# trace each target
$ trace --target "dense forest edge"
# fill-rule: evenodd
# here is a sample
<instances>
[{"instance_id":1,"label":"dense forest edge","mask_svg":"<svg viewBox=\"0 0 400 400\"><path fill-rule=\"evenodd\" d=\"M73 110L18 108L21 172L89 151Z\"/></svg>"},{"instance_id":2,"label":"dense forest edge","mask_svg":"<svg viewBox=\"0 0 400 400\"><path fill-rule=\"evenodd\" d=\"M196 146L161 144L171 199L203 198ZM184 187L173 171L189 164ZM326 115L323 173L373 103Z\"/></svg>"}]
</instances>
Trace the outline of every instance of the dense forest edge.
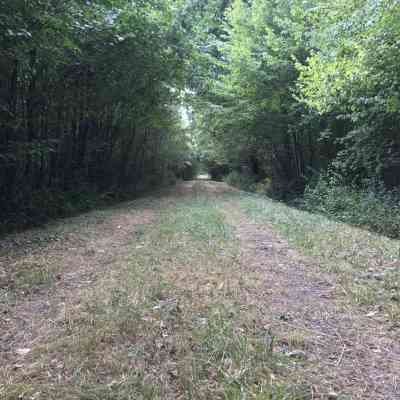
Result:
<instances>
[{"instance_id":1,"label":"dense forest edge","mask_svg":"<svg viewBox=\"0 0 400 400\"><path fill-rule=\"evenodd\" d=\"M172 2L90 1L0 1L0 73L1 77L0 112L1 135L0 142L0 208L4 225L38 223L52 217L63 216L141 192L150 187L174 181L185 167L185 155L190 152L179 117L180 98L185 80L185 50L180 47L182 32L178 29Z\"/></svg>"},{"instance_id":2,"label":"dense forest edge","mask_svg":"<svg viewBox=\"0 0 400 400\"><path fill-rule=\"evenodd\" d=\"M400 62L400 4L393 0L306 0L174 0L12 1L0 0L0 214L4 229L44 221L139 193L147 188L174 183L176 179L195 177L197 164L208 171L213 179L224 179L232 185L270 197L393 237L400 235L400 120L399 68Z\"/></svg>"}]
</instances>

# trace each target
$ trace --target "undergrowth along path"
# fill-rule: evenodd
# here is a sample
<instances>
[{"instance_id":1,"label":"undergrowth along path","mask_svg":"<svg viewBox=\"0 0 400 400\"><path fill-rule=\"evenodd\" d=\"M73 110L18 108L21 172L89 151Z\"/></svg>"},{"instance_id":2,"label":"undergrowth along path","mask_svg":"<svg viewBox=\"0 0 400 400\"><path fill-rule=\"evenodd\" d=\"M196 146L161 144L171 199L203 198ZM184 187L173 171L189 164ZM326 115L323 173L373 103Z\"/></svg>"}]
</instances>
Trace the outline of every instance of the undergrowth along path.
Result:
<instances>
[{"instance_id":1,"label":"undergrowth along path","mask_svg":"<svg viewBox=\"0 0 400 400\"><path fill-rule=\"evenodd\" d=\"M222 183L203 181L183 183L150 197L54 224L46 228L10 237L0 245L0 330L0 398L15 399L270 399L277 400L324 399L377 399L394 400L400 398L399 312L397 308L398 272L393 261L399 243L363 232L341 224L333 225L322 217L300 212L271 201L238 192ZM347 234L362 248L356 251Z\"/></svg>"}]
</instances>

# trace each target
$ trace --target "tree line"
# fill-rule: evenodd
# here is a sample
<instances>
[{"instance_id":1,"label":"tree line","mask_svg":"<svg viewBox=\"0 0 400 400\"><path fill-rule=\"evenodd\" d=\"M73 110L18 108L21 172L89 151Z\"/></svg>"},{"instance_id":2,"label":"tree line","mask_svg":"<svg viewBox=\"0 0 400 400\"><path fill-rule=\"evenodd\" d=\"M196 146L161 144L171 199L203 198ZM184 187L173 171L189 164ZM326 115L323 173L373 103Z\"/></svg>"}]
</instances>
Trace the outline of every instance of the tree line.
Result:
<instances>
[{"instance_id":1,"label":"tree line","mask_svg":"<svg viewBox=\"0 0 400 400\"><path fill-rule=\"evenodd\" d=\"M288 188L304 188L304 178L316 171L329 168L334 169L346 182L359 183L366 179L379 179L391 188L400 184L399 86L400 4L394 0L347 1L303 0L233 0L230 5L223 1L214 9L213 22L219 24L219 30L207 29L208 50L199 53L199 58L206 59L207 79L206 87L201 87L203 96L194 103L199 113L196 123L200 130L210 135L202 140L209 143L209 157L217 162L235 164L247 160L255 170L260 169Z\"/></svg>"},{"instance_id":2,"label":"tree line","mask_svg":"<svg viewBox=\"0 0 400 400\"><path fill-rule=\"evenodd\" d=\"M394 0L257 0L213 0L203 9L195 36L198 63L192 83L196 93L192 102L194 113L193 128L197 133L200 155L216 177L232 171L228 178L230 182L266 192L280 199L302 198L312 208L363 224L376 214L390 226L381 229L395 236L399 234L400 138L400 3ZM358 215L351 215L356 208Z\"/></svg>"},{"instance_id":3,"label":"tree line","mask_svg":"<svg viewBox=\"0 0 400 400\"><path fill-rule=\"evenodd\" d=\"M184 132L180 125L178 108L185 75L184 52L173 1L150 0L64 0L0 0L0 210L3 218L11 218L16 213L25 214L28 219L37 209L65 207L65 193L100 192L117 189L128 185L137 189L149 181L159 182L178 168L188 150Z\"/></svg>"}]
</instances>

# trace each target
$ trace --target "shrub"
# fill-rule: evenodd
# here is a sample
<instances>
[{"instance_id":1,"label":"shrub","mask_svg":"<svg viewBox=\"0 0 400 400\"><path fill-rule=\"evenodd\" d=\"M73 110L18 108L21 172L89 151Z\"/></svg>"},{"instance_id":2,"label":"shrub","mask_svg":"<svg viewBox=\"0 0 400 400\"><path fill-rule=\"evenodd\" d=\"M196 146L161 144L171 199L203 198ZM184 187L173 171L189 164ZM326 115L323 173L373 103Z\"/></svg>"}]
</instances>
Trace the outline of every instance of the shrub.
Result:
<instances>
[{"instance_id":1,"label":"shrub","mask_svg":"<svg viewBox=\"0 0 400 400\"><path fill-rule=\"evenodd\" d=\"M270 193L272 186L272 182L271 178L267 177L257 182L255 186L255 192L261 194L266 194Z\"/></svg>"},{"instance_id":2,"label":"shrub","mask_svg":"<svg viewBox=\"0 0 400 400\"><path fill-rule=\"evenodd\" d=\"M244 174L237 171L231 171L225 178L225 182L232 186L240 189L246 191L252 192L256 191L256 180L255 176L248 174Z\"/></svg>"},{"instance_id":3,"label":"shrub","mask_svg":"<svg viewBox=\"0 0 400 400\"><path fill-rule=\"evenodd\" d=\"M304 195L302 206L308 210L314 212L320 212L328 215L339 221L348 223L362 227L395 238L400 238L400 190L386 190L383 185L372 182L366 182L363 187L357 187L340 184L340 181L331 176L326 175L322 175L315 186L307 185Z\"/></svg>"},{"instance_id":4,"label":"shrub","mask_svg":"<svg viewBox=\"0 0 400 400\"><path fill-rule=\"evenodd\" d=\"M205 164L207 168L208 172L213 180L220 181L224 180L231 170L229 166L225 164L220 164L215 162L209 161L205 163Z\"/></svg>"}]
</instances>

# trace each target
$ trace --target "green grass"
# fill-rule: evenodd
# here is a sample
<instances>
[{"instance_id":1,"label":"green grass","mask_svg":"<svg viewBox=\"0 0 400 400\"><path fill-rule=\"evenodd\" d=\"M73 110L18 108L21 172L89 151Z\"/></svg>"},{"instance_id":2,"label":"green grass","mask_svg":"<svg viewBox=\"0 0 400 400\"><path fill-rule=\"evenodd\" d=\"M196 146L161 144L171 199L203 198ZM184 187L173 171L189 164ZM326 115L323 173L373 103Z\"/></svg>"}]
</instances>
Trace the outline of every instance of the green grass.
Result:
<instances>
[{"instance_id":1,"label":"green grass","mask_svg":"<svg viewBox=\"0 0 400 400\"><path fill-rule=\"evenodd\" d=\"M15 300L15 296L18 294L27 295L44 288L47 288L56 281L59 269L57 265L51 263L44 260L39 260L39 262L33 261L26 261L14 264L8 267L11 271L6 275L0 278L0 305L12 304Z\"/></svg>"},{"instance_id":2,"label":"green grass","mask_svg":"<svg viewBox=\"0 0 400 400\"><path fill-rule=\"evenodd\" d=\"M243 294L261 279L256 271L245 274L242 265L238 262L239 247L232 227L224 220L223 202L211 200L196 190L194 196L184 198L171 206L160 207L159 222L142 230L139 242L132 242L131 255L127 261L119 260L94 287L82 294L80 301L67 303L61 317L55 321L55 334L49 335L45 343L38 343L27 357L25 368L15 370L11 368L0 370L0 398L7 400L25 398L87 400L102 399L196 399L200 400L219 399L297 400L310 398L309 388L289 379L289 371L296 367L296 361L274 351L270 332L255 323L258 310L246 304Z\"/></svg>"},{"instance_id":3,"label":"green grass","mask_svg":"<svg viewBox=\"0 0 400 400\"><path fill-rule=\"evenodd\" d=\"M396 240L342 223L335 222L320 214L315 214L289 207L282 203L270 200L260 196L241 194L239 198L241 206L251 218L271 225L294 246L303 253L317 258L323 270L337 274L340 293L353 302L365 306L382 306L386 317L393 320L399 320L400 314L400 267L395 264L399 259L400 240Z\"/></svg>"}]
</instances>

